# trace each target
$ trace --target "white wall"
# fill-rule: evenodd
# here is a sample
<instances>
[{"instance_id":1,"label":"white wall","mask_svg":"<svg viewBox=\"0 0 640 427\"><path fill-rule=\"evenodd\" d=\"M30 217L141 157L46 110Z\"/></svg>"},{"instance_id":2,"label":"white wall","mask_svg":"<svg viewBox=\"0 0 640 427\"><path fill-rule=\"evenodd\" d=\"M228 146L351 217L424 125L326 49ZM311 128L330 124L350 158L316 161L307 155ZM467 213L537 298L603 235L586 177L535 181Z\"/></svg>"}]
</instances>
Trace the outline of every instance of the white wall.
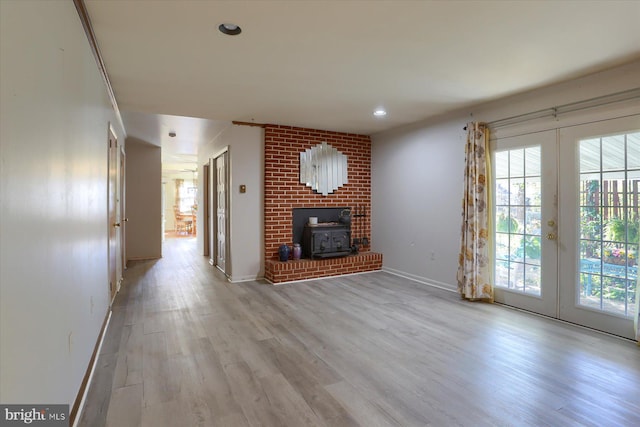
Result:
<instances>
[{"instance_id":1,"label":"white wall","mask_svg":"<svg viewBox=\"0 0 640 427\"><path fill-rule=\"evenodd\" d=\"M127 141L126 174L126 213L129 220L126 224L126 253L128 260L153 259L162 257L162 177L161 148L157 146L134 139L130 137Z\"/></svg>"},{"instance_id":2,"label":"white wall","mask_svg":"<svg viewBox=\"0 0 640 427\"><path fill-rule=\"evenodd\" d=\"M455 276L455 268L458 257L458 242L462 175L464 158L464 142L463 121L454 121L437 124L372 137L372 250L383 253L384 267L447 285Z\"/></svg>"},{"instance_id":3,"label":"white wall","mask_svg":"<svg viewBox=\"0 0 640 427\"><path fill-rule=\"evenodd\" d=\"M470 121L492 121L547 108L619 92L640 86L640 61L629 65L523 94L372 136L372 232L373 250L384 253L384 269L455 290L461 219L462 184L464 162L465 124ZM567 115L556 120L546 119L499 130L496 134L505 135L560 127L599 119L615 117L628 112L629 102L618 105Z\"/></svg>"},{"instance_id":4,"label":"white wall","mask_svg":"<svg viewBox=\"0 0 640 427\"><path fill-rule=\"evenodd\" d=\"M0 344L0 403L55 403L72 404L78 392L108 308L108 234L107 193L108 127L111 122L121 144L124 140L124 130L119 127L73 2L66 1L0 1Z\"/></svg>"},{"instance_id":5,"label":"white wall","mask_svg":"<svg viewBox=\"0 0 640 427\"><path fill-rule=\"evenodd\" d=\"M231 252L226 260L231 263L231 282L253 280L264 276L263 254L264 250L263 233L264 149L264 132L262 128L230 125L212 141L199 149L198 161L199 167L199 188L202 189L202 167L214 156L219 154L225 147L229 147L230 179ZM202 226L198 225L197 243L199 248L203 248ZM203 224L202 220L204 208L199 208L198 213L198 224ZM199 191L199 206L204 207L202 191ZM242 184L246 185L246 193L240 193L238 187ZM214 169L211 173L216 174Z\"/></svg>"}]
</instances>

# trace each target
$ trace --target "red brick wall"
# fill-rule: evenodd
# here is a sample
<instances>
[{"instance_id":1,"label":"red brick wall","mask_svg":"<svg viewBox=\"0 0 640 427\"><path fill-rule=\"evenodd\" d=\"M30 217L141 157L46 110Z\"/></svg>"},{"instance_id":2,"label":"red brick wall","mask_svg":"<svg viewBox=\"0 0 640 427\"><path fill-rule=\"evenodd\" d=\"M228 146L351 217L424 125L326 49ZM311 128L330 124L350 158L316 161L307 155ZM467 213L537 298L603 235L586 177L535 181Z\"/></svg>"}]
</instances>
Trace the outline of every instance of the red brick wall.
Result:
<instances>
[{"instance_id":1,"label":"red brick wall","mask_svg":"<svg viewBox=\"0 0 640 427\"><path fill-rule=\"evenodd\" d=\"M264 221L265 255L267 260L277 258L278 248L281 244L292 245L292 208L361 206L366 208L367 217L362 220L361 228L357 230L355 217L352 226L352 238L365 236L370 238L371 186L371 141L369 136L276 125L265 125L265 185L264 200L265 210ZM324 141L347 156L348 183L331 194L323 196L314 192L304 184L299 183L299 161L301 152ZM361 252L367 252L369 247L361 248Z\"/></svg>"}]
</instances>

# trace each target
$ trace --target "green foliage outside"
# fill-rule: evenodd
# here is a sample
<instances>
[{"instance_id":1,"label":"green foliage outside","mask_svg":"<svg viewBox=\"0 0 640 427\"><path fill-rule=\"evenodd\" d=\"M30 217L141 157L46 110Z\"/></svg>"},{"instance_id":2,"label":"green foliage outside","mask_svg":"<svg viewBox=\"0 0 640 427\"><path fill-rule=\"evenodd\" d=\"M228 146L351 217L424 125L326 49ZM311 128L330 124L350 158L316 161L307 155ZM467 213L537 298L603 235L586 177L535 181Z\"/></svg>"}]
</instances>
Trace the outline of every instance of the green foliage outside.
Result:
<instances>
[{"instance_id":1,"label":"green foliage outside","mask_svg":"<svg viewBox=\"0 0 640 427\"><path fill-rule=\"evenodd\" d=\"M518 229L518 223L516 219L510 216L508 218L505 214L501 214L497 216L496 227L496 231L504 233L517 233Z\"/></svg>"},{"instance_id":2,"label":"green foliage outside","mask_svg":"<svg viewBox=\"0 0 640 427\"><path fill-rule=\"evenodd\" d=\"M638 217L634 217L625 222L624 219L616 217L609 219L604 227L604 231L605 239L614 242L627 242L634 244L639 241L640 221Z\"/></svg>"},{"instance_id":3,"label":"green foliage outside","mask_svg":"<svg viewBox=\"0 0 640 427\"><path fill-rule=\"evenodd\" d=\"M540 238L537 236L531 236L529 235L524 237L524 243L523 247L518 248L515 255L519 258L524 258L526 254L526 259L536 259L536 260L541 258L541 247Z\"/></svg>"}]
</instances>

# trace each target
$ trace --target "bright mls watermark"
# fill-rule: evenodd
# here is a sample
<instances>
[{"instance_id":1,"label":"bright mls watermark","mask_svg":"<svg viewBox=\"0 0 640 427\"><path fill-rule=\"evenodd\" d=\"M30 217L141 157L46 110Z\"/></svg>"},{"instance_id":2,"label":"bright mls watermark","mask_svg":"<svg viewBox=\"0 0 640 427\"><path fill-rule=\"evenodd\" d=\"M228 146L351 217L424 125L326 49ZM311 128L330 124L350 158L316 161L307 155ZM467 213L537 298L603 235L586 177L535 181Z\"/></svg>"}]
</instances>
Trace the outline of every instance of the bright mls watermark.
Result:
<instances>
[{"instance_id":1,"label":"bright mls watermark","mask_svg":"<svg viewBox=\"0 0 640 427\"><path fill-rule=\"evenodd\" d=\"M5 427L24 426L26 425L38 427L69 427L69 405L62 405L58 404L48 405L0 405L0 427Z\"/></svg>"}]
</instances>

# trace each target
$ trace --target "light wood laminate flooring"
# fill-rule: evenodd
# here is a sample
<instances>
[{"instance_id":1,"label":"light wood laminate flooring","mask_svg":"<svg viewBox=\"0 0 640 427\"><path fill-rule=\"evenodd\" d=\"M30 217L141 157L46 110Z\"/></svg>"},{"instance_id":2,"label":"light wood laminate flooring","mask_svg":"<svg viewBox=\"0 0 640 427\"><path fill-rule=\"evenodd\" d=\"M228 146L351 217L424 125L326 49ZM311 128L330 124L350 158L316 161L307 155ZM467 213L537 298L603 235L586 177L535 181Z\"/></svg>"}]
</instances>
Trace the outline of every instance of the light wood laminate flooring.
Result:
<instances>
[{"instance_id":1,"label":"light wood laminate flooring","mask_svg":"<svg viewBox=\"0 0 640 427\"><path fill-rule=\"evenodd\" d=\"M464 302L453 293L380 272L275 286L257 282L231 284L196 251L195 239L170 239L165 242L162 260L133 263L126 272L124 285L113 306L113 313L79 425L88 427L165 426L624 426L640 426L640 349L635 343L496 305Z\"/></svg>"}]
</instances>

